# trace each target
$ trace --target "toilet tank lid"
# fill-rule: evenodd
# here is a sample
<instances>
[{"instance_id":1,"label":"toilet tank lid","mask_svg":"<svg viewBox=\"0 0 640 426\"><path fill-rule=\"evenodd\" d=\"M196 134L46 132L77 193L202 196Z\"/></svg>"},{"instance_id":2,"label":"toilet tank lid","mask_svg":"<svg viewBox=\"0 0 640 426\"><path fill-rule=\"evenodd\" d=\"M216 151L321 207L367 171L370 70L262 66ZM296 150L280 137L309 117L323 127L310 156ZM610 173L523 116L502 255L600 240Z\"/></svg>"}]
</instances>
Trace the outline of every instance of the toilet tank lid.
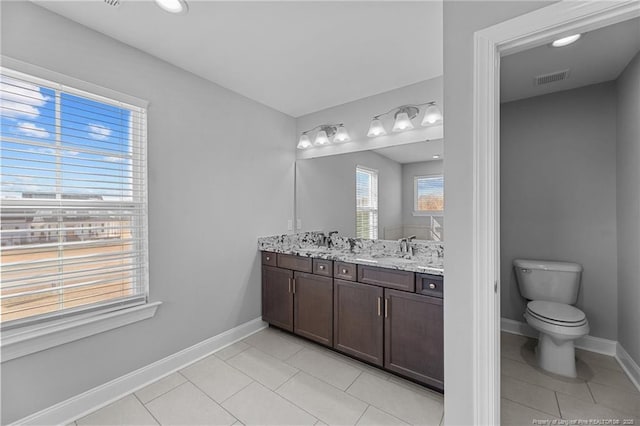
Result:
<instances>
[{"instance_id":1,"label":"toilet tank lid","mask_svg":"<svg viewBox=\"0 0 640 426\"><path fill-rule=\"evenodd\" d=\"M527 269L534 269L552 271L575 272L581 272L583 269L581 265L576 263L540 260L514 259L513 264L515 267Z\"/></svg>"}]
</instances>

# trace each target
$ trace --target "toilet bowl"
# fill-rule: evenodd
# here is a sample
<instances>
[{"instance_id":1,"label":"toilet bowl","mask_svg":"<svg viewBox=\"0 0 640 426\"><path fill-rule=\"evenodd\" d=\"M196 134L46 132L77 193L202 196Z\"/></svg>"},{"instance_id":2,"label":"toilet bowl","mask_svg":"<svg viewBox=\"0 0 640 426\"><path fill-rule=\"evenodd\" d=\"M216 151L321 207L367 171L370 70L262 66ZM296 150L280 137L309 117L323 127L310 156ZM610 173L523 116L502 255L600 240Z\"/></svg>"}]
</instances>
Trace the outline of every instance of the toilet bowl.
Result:
<instances>
[{"instance_id":1,"label":"toilet bowl","mask_svg":"<svg viewBox=\"0 0 640 426\"><path fill-rule=\"evenodd\" d=\"M589 326L585 314L580 310L570 305L561 303L545 301L530 301L527 306L524 316L527 323L540 333L536 354L538 365L543 369L552 373L573 378L577 377L575 362L575 354L574 341L588 334Z\"/></svg>"},{"instance_id":2,"label":"toilet bowl","mask_svg":"<svg viewBox=\"0 0 640 426\"><path fill-rule=\"evenodd\" d=\"M582 270L582 266L578 264L569 262L543 261L517 259L513 262L520 291L523 297L529 301L524 316L525 320L531 327L539 332L539 338L536 353L538 364L541 368L552 373L573 378L577 377L575 362L574 341L588 334L589 330L589 324L583 311L571 305L576 304Z\"/></svg>"}]
</instances>

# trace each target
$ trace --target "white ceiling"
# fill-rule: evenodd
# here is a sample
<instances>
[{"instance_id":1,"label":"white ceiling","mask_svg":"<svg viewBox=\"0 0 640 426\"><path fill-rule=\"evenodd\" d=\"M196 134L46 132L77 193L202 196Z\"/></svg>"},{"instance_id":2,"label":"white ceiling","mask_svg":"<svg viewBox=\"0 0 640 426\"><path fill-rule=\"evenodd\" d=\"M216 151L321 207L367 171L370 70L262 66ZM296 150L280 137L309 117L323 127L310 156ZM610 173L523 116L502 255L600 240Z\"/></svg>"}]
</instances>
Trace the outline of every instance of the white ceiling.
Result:
<instances>
[{"instance_id":1,"label":"white ceiling","mask_svg":"<svg viewBox=\"0 0 640 426\"><path fill-rule=\"evenodd\" d=\"M373 150L375 152L401 164L411 163L436 160L432 155L440 155L441 160L443 157L443 139L438 139L433 141L425 141L408 144L392 146Z\"/></svg>"},{"instance_id":2,"label":"white ceiling","mask_svg":"<svg viewBox=\"0 0 640 426\"><path fill-rule=\"evenodd\" d=\"M586 33L574 44L560 48L555 48L545 45L504 57L501 61L501 101L505 102L589 85L616 79L634 56L640 49L640 19L633 19ZM570 68L569 77L565 80L538 86L533 85L535 76L561 71Z\"/></svg>"},{"instance_id":3,"label":"white ceiling","mask_svg":"<svg viewBox=\"0 0 640 426\"><path fill-rule=\"evenodd\" d=\"M108 6L103 0L71 1L33 0L36 4L155 56L275 109L295 117L439 76L442 72L442 1L308 1L204 1L188 0L189 13L185 15L172 15L160 9L150 0L122 0L119 8Z\"/></svg>"}]
</instances>

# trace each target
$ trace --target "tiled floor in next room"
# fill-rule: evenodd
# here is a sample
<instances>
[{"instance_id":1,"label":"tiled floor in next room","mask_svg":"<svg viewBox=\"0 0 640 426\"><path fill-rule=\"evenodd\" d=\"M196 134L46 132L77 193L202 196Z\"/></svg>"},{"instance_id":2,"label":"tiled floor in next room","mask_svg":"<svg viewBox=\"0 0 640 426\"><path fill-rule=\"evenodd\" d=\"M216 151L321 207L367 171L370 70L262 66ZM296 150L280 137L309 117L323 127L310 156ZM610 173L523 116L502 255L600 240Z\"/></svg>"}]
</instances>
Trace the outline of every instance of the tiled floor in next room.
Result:
<instances>
[{"instance_id":1,"label":"tiled floor in next room","mask_svg":"<svg viewBox=\"0 0 640 426\"><path fill-rule=\"evenodd\" d=\"M534 357L535 340L525 337L502 332L501 348L502 352L501 365L502 382L501 417L503 425L521 425L544 424L536 421L560 419L569 420L583 420L587 422L561 423L556 424L629 424L640 425L640 394L624 373L615 358L576 349L578 379L568 379L542 372L535 364Z\"/></svg>"},{"instance_id":2,"label":"tiled floor in next room","mask_svg":"<svg viewBox=\"0 0 640 426\"><path fill-rule=\"evenodd\" d=\"M77 421L77 425L101 424L116 425L180 424L185 425L230 425L234 424L257 425L402 425L409 424L440 425L443 415L443 399L442 395L288 334L270 328L261 331L155 383Z\"/></svg>"}]
</instances>

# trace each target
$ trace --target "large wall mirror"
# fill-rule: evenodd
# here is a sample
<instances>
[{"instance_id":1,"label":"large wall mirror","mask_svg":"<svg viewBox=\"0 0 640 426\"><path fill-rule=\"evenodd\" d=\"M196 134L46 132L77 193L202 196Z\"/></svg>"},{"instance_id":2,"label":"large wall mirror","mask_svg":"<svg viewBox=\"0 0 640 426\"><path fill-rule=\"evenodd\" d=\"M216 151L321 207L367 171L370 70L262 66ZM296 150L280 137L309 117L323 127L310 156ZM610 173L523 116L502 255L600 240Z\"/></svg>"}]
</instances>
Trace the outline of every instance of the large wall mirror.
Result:
<instances>
[{"instance_id":1,"label":"large wall mirror","mask_svg":"<svg viewBox=\"0 0 640 426\"><path fill-rule=\"evenodd\" d=\"M394 240L414 236L419 240L444 241L444 193L442 144L434 141L424 141L366 151L355 152L296 160L296 215L302 231L321 230L326 232L335 230L348 237Z\"/></svg>"}]
</instances>

